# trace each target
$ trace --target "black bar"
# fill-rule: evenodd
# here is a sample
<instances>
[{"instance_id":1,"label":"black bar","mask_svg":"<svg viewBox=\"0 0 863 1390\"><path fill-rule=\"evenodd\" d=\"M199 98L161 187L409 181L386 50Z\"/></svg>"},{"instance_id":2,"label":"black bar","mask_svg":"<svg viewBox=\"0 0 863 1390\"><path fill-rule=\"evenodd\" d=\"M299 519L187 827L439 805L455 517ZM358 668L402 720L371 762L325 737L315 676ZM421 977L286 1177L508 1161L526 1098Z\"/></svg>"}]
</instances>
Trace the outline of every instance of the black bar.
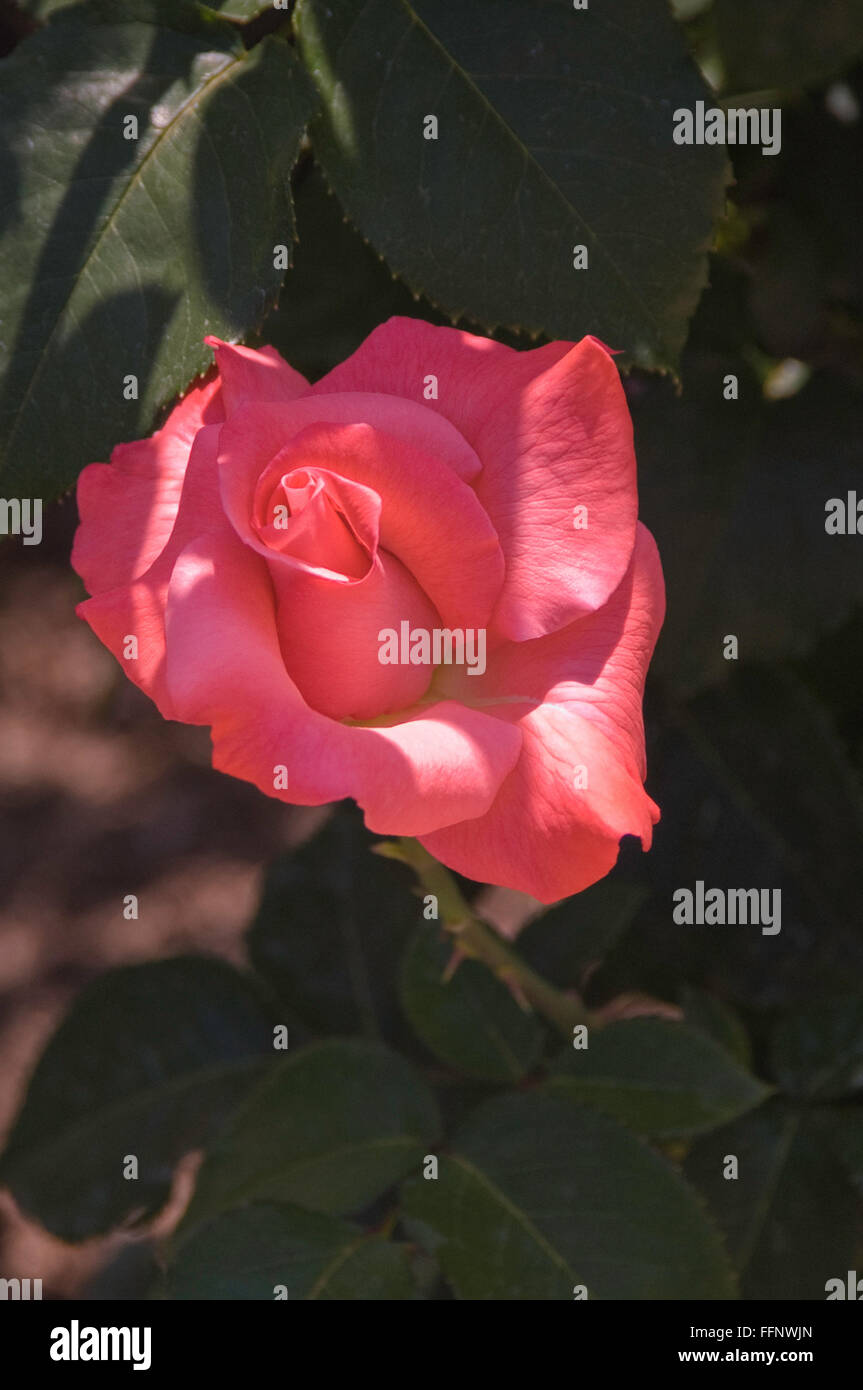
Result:
<instances>
[{"instance_id":1,"label":"black bar","mask_svg":"<svg viewBox=\"0 0 863 1390\"><path fill-rule=\"evenodd\" d=\"M213 1304L201 1302L19 1302L0 1305L0 1353L6 1368L18 1361L19 1375L36 1371L59 1383L71 1376L132 1374L135 1360L141 1363L136 1379L189 1370L199 1375L270 1374L279 1367L288 1381L310 1355L331 1373L338 1352L370 1372L369 1351L376 1347L372 1362L387 1362L406 1334L415 1336L425 1381L437 1361L451 1372L460 1366L458 1347L492 1356L542 1358L545 1344L532 1341L536 1333L564 1338L573 1377L588 1355L610 1372L660 1372L686 1365L801 1365L823 1374L845 1367L858 1352L863 1324L860 1307L834 1302L661 1303L589 1301L538 1311L535 1303L507 1312L505 1322L485 1305L449 1304L437 1315L405 1303L378 1314L366 1303L351 1310L299 1302ZM103 1349L102 1328L123 1330L103 1339L107 1359L114 1347L122 1359L84 1360L80 1352ZM52 1359L51 1349L73 1353L77 1348L78 1360Z\"/></svg>"}]
</instances>

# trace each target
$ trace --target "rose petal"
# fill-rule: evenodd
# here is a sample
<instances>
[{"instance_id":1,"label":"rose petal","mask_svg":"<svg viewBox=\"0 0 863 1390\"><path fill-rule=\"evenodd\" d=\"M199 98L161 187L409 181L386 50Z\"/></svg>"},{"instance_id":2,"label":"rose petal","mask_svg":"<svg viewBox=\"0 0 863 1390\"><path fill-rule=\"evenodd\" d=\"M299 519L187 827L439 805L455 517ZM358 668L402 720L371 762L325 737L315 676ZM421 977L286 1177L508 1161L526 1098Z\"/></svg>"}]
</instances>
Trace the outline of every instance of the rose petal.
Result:
<instances>
[{"instance_id":1,"label":"rose petal","mask_svg":"<svg viewBox=\"0 0 863 1390\"><path fill-rule=\"evenodd\" d=\"M638 505L632 425L618 372L607 352L593 340L585 339L524 388L516 409L492 411L477 435L477 452L486 462L476 488L498 532L506 560L506 581L494 615L497 630L519 641L555 631L603 605L626 573L634 547ZM586 507L586 528L574 529L574 508Z\"/></svg>"},{"instance_id":2,"label":"rose petal","mask_svg":"<svg viewBox=\"0 0 863 1390\"><path fill-rule=\"evenodd\" d=\"M415 400L423 399L423 383L431 373L437 380L437 398L425 402L456 425L484 463L475 487L497 531L506 561L506 581L495 614L496 627L506 636L521 641L552 632L604 603L627 569L634 542L637 507L636 476L631 423L619 376L609 352L594 338L518 352L474 335L396 317L374 331L354 354L313 387L313 395L350 390L391 392ZM587 506L587 529L574 530L574 507Z\"/></svg>"},{"instance_id":3,"label":"rose petal","mask_svg":"<svg viewBox=\"0 0 863 1390\"><path fill-rule=\"evenodd\" d=\"M225 413L228 417L242 405L257 402L285 402L290 401L309 391L309 384L304 376L289 365L273 347L267 346L257 350L241 345L231 345L213 336L203 339L207 345L213 348L222 386Z\"/></svg>"},{"instance_id":4,"label":"rose petal","mask_svg":"<svg viewBox=\"0 0 863 1390\"><path fill-rule=\"evenodd\" d=\"M363 579L340 582L336 576L300 569L270 567L276 602L276 623L286 669L311 708L334 719L368 720L412 706L428 690L433 674L432 666L382 662L381 631L398 630L404 620L413 628L430 630L439 625L438 615L409 572L393 556L379 550Z\"/></svg>"},{"instance_id":5,"label":"rose petal","mask_svg":"<svg viewBox=\"0 0 863 1390\"><path fill-rule=\"evenodd\" d=\"M168 604L168 684L177 719L212 726L215 767L295 804L317 805L351 795L365 808L367 825L377 833L417 835L486 811L518 757L521 740L518 728L449 702L441 702L404 721L384 727L343 726L308 708L285 670L278 643L271 586L265 565L251 549L229 536L210 536L187 547L174 569ZM274 787L275 767L288 768L288 790Z\"/></svg>"},{"instance_id":6,"label":"rose petal","mask_svg":"<svg viewBox=\"0 0 863 1390\"><path fill-rule=\"evenodd\" d=\"M503 579L503 560L494 530L474 492L436 456L428 455L408 439L397 439L378 426L375 407L361 397L372 423L309 422L307 417L326 403L305 398L289 406L262 406L240 409L221 430L219 458L225 509L239 536L263 555L266 549L252 526L255 490L263 470L278 472L287 466L326 469L374 491L381 497L380 544L404 565L430 599L445 626L482 627L488 621Z\"/></svg>"},{"instance_id":7,"label":"rose petal","mask_svg":"<svg viewBox=\"0 0 863 1390\"><path fill-rule=\"evenodd\" d=\"M286 449L265 469L256 486L251 516L240 519L241 539L254 542L253 547L268 561L272 560L274 578L284 571L301 570L329 577L358 580L366 576L378 552L381 505L377 492L317 466L312 469L296 467L293 454ZM280 505L290 511L282 530L275 510ZM296 479L304 476L304 486L298 486Z\"/></svg>"},{"instance_id":8,"label":"rose petal","mask_svg":"<svg viewBox=\"0 0 863 1390\"><path fill-rule=\"evenodd\" d=\"M76 495L80 521L75 537L71 563L92 595L129 583L147 571L166 544L174 525L187 462L195 435L201 426L224 418L217 378L190 390L173 409L165 425L148 439L119 445L113 450L109 464L91 464L81 472Z\"/></svg>"},{"instance_id":9,"label":"rose petal","mask_svg":"<svg viewBox=\"0 0 863 1390\"><path fill-rule=\"evenodd\" d=\"M435 459L439 465L444 465L464 481L470 482L481 473L482 464L462 433L440 414L422 404L387 394L383 387L366 393L353 392L317 394L317 386L310 393L293 401L291 434L280 440L280 448L298 431L310 425L371 423L381 431Z\"/></svg>"},{"instance_id":10,"label":"rose petal","mask_svg":"<svg viewBox=\"0 0 863 1390\"><path fill-rule=\"evenodd\" d=\"M450 868L477 880L516 889L549 903L583 890L608 873L617 860L620 838L626 834L639 835L647 850L659 813L611 739L589 718L556 705L544 705L520 717L510 705L496 709L502 721L517 721L524 747L516 768L505 781L488 814L421 836L424 847ZM587 788L577 786L585 771Z\"/></svg>"},{"instance_id":11,"label":"rose petal","mask_svg":"<svg viewBox=\"0 0 863 1390\"><path fill-rule=\"evenodd\" d=\"M569 352L573 344L560 342L521 352L489 339L451 328L434 326L421 320L395 316L375 329L351 355L311 387L313 397L347 392L382 393L421 405L424 409L448 420L471 446L491 411L506 406L506 397L519 396L525 385ZM433 376L437 395L428 396L425 383Z\"/></svg>"},{"instance_id":12,"label":"rose petal","mask_svg":"<svg viewBox=\"0 0 863 1390\"><path fill-rule=\"evenodd\" d=\"M484 676L470 677L453 667L441 672L438 685L441 694L483 707L500 701L558 705L595 722L613 741L632 772L643 780L646 771L642 702L646 674L665 613L664 581L656 544L648 530L639 523L632 563L615 593L600 610L551 635L527 642L504 644L490 655Z\"/></svg>"},{"instance_id":13,"label":"rose petal","mask_svg":"<svg viewBox=\"0 0 863 1390\"><path fill-rule=\"evenodd\" d=\"M166 719L174 716L164 677L165 643L164 621L169 581L176 559L188 543L200 535L212 532L233 533L221 507L218 486L217 458L219 425L207 425L198 430L188 458L177 513L170 536L154 563L136 582L100 592L77 606L77 612L121 663L127 676L150 696ZM137 638L138 654L136 659L126 657L124 653L129 635ZM110 517L104 517L101 524L109 530L113 523Z\"/></svg>"}]
</instances>

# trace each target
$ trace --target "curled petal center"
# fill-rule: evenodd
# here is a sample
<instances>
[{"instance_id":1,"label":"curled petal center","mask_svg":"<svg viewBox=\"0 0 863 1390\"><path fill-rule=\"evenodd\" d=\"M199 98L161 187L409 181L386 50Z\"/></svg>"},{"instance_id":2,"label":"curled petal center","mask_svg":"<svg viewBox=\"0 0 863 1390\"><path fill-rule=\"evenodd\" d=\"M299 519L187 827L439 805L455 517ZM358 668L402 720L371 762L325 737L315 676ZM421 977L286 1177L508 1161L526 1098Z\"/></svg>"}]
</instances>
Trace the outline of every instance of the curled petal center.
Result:
<instances>
[{"instance_id":1,"label":"curled petal center","mask_svg":"<svg viewBox=\"0 0 863 1390\"><path fill-rule=\"evenodd\" d=\"M369 572L377 549L377 521L381 502L371 490L360 487L325 469L312 466L285 467L280 458L264 471L256 487L253 505L252 523L259 540L270 550L304 565L349 580L362 579Z\"/></svg>"}]
</instances>

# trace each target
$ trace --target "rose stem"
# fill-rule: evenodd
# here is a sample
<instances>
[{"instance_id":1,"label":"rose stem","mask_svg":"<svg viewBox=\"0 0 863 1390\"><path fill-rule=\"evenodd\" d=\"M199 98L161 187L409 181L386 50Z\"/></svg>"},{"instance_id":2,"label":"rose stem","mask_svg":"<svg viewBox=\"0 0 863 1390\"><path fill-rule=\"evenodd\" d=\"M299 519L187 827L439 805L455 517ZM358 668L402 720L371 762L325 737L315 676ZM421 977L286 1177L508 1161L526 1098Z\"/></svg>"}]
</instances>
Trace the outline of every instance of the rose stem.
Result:
<instances>
[{"instance_id":1,"label":"rose stem","mask_svg":"<svg viewBox=\"0 0 863 1390\"><path fill-rule=\"evenodd\" d=\"M574 1026L590 1023L590 1016L577 998L554 987L528 966L500 936L472 912L449 871L415 839L404 837L394 841L384 841L374 846L375 852L410 865L424 887L437 898L441 924L454 937L459 953L482 961L519 997L524 999L566 1037L571 1039Z\"/></svg>"}]
</instances>

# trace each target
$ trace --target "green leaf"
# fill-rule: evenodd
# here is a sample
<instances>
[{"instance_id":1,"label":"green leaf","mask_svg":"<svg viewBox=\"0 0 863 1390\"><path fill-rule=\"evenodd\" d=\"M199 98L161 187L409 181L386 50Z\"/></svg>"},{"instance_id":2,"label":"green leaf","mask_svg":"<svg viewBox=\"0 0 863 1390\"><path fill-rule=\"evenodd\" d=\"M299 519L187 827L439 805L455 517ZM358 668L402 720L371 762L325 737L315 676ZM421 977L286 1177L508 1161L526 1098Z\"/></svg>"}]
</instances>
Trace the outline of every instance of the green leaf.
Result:
<instances>
[{"instance_id":1,"label":"green leaf","mask_svg":"<svg viewBox=\"0 0 863 1390\"><path fill-rule=\"evenodd\" d=\"M660 1018L638 1017L590 1030L589 1045L584 1051L570 1048L560 1056L545 1088L558 1095L591 1104L644 1135L661 1138L696 1134L723 1124L760 1104L769 1093L768 1088L732 1060L724 1049L702 1033L684 1025Z\"/></svg>"},{"instance_id":2,"label":"green leaf","mask_svg":"<svg viewBox=\"0 0 863 1390\"><path fill-rule=\"evenodd\" d=\"M709 690L684 706L668 703L665 723L656 729L652 749L650 791L664 815L652 851L636 867L654 889L621 947L601 968L591 986L604 999L634 987L665 998L678 997L683 980L696 982L743 1008L770 1009L812 996L842 993L863 968L863 940L849 904L856 902L858 849L863 829L863 794L854 766L827 710L791 669L749 666L732 677L725 689ZM765 936L761 924L685 925L673 922L674 893L683 887L692 891L699 880L710 887L766 890L770 908L781 905L780 932Z\"/></svg>"},{"instance_id":3,"label":"green leaf","mask_svg":"<svg viewBox=\"0 0 863 1390\"><path fill-rule=\"evenodd\" d=\"M204 958L179 958L123 968L102 976L80 995L41 1056L0 1164L0 1180L10 1187L18 1203L62 1239L76 1241L107 1231L129 1217L151 1214L166 1201L176 1160L212 1137L273 1056L272 1022L252 984L226 964ZM138 1180L124 1177L124 1165L129 1154L138 1158Z\"/></svg>"},{"instance_id":4,"label":"green leaf","mask_svg":"<svg viewBox=\"0 0 863 1390\"><path fill-rule=\"evenodd\" d=\"M835 1107L824 1113L826 1126L832 1149L859 1194L863 1197L863 1105Z\"/></svg>"},{"instance_id":5,"label":"green leaf","mask_svg":"<svg viewBox=\"0 0 863 1390\"><path fill-rule=\"evenodd\" d=\"M293 262L286 276L278 305L265 319L255 340L275 346L288 361L311 380L316 380L348 357L380 323L393 316L417 317L434 324L449 324L448 317L426 299L412 293L403 281L395 278L385 262L351 224L317 163L305 159L294 182L297 245ZM528 336L499 332L498 338L514 348L529 348L535 344ZM476 326L465 322L461 326L470 332Z\"/></svg>"},{"instance_id":6,"label":"green leaf","mask_svg":"<svg viewBox=\"0 0 863 1390\"><path fill-rule=\"evenodd\" d=\"M826 1279L843 1275L852 1266L854 1246L854 1199L848 1183L830 1149L819 1117L795 1110L779 1099L695 1143L684 1168L689 1179L704 1193L725 1234L732 1259L741 1276L744 1299L824 1299ZM738 1160L738 1178L723 1177L732 1156Z\"/></svg>"},{"instance_id":7,"label":"green leaf","mask_svg":"<svg viewBox=\"0 0 863 1390\"><path fill-rule=\"evenodd\" d=\"M813 447L816 428L821 445L820 461L825 481L831 483L821 500L841 494L843 474L856 482L854 440L859 438L860 383L863 376L863 343L858 310L863 294L863 259L859 252L859 229L863 215L863 180L855 176L860 160L860 121L838 119L843 99L841 90L830 99L787 102L783 108L782 154L767 161L772 166L766 179L761 156L752 151L738 155L738 233L751 232L742 249L745 271L741 268L751 322L747 339L774 358L796 358L816 371L806 391L813 414L808 431L804 409L797 409L798 440L806 443L806 467L815 467L818 458ZM818 393L824 398L831 383L834 399L844 413L834 414L819 408ZM855 80L853 72L848 85L853 103ZM853 547L854 541L839 540L840 546ZM821 575L811 575L821 589Z\"/></svg>"},{"instance_id":8,"label":"green leaf","mask_svg":"<svg viewBox=\"0 0 863 1390\"><path fill-rule=\"evenodd\" d=\"M692 703L680 726L692 751L714 778L714 795L732 797L744 825L763 843L757 848L763 873L733 872L732 863L740 849L724 850L722 872L714 867L713 883L756 883L774 888L786 880L781 931L771 938L774 963L783 949L791 949L788 914L808 909L817 919L842 921L847 915L847 895L856 878L849 870L849 852L863 831L863 789L827 711L792 671L751 668L739 674L725 692L708 692ZM728 821L715 822L712 835L720 839ZM792 948L799 952L802 943L798 937ZM685 839L674 847L680 853Z\"/></svg>"},{"instance_id":9,"label":"green leaf","mask_svg":"<svg viewBox=\"0 0 863 1390\"><path fill-rule=\"evenodd\" d=\"M288 361L310 379L317 379L351 354L375 327L393 315L422 317L427 322L447 323L447 319L427 300L417 300L404 283L394 278L388 267L346 219L337 198L329 188L319 167L310 161L298 175L294 192L297 244L294 261L286 276L278 307L265 320L260 332L261 340L276 347Z\"/></svg>"},{"instance_id":10,"label":"green leaf","mask_svg":"<svg viewBox=\"0 0 863 1390\"><path fill-rule=\"evenodd\" d=\"M614 1299L734 1298L734 1285L719 1238L694 1193L667 1162L614 1121L556 1096L533 1093L496 1098L482 1107L462 1129L440 1161L438 1179L412 1178L403 1188L407 1226L435 1258L459 1298L474 1300L570 1300L576 1285L587 1285L589 1298Z\"/></svg>"},{"instance_id":11,"label":"green leaf","mask_svg":"<svg viewBox=\"0 0 863 1390\"><path fill-rule=\"evenodd\" d=\"M221 7L217 3L194 0L19 0L20 7L35 19L52 22L83 18L109 24L136 22L158 25L184 32L200 33L208 24L213 32L228 33L227 26L220 21L233 17L225 14L217 18L213 12ZM225 9L244 5L247 0L226 0Z\"/></svg>"},{"instance_id":12,"label":"green leaf","mask_svg":"<svg viewBox=\"0 0 863 1390\"><path fill-rule=\"evenodd\" d=\"M738 1014L720 998L696 987L686 986L682 992L682 1001L684 1009L684 1021L689 1027L698 1029L713 1039L746 1070L752 1070L752 1050L748 1032Z\"/></svg>"},{"instance_id":13,"label":"green leaf","mask_svg":"<svg viewBox=\"0 0 863 1390\"><path fill-rule=\"evenodd\" d=\"M106 458L115 442L147 434L157 412L209 364L206 333L235 338L257 323L275 296L283 273L274 268L273 245L292 242L293 222L288 178L315 99L307 79L286 43L272 37L246 53L223 23L211 16L197 35L141 23L102 23L85 8L66 13L17 48L0 70L0 119L9 135L6 182L19 213L6 224L0 257L2 344L0 352L0 447L6 491L52 495L70 487L83 463ZM137 377L139 400L123 399L126 377ZM138 119L138 139L124 139L125 117Z\"/></svg>"},{"instance_id":14,"label":"green leaf","mask_svg":"<svg viewBox=\"0 0 863 1390\"><path fill-rule=\"evenodd\" d=\"M859 482L859 442L863 428L863 393L857 385L834 374L817 374L790 400L765 401L758 380L741 356L707 340L705 319L717 308L713 290L704 303L705 318L683 360L681 398L676 397L669 383L637 378L628 384L639 464L640 515L657 539L667 583L668 613L652 667L682 697L726 680L739 663L726 658L726 635L738 638L740 666L805 656L824 632L835 628L863 602L863 568L852 559L857 537L827 534L825 505L830 498L844 498ZM739 400L723 398L724 380L729 373L738 376ZM717 294L725 304L734 298L737 286L722 280ZM785 285L786 318L789 287Z\"/></svg>"},{"instance_id":15,"label":"green leaf","mask_svg":"<svg viewBox=\"0 0 863 1390\"><path fill-rule=\"evenodd\" d=\"M603 959L630 927L647 894L643 886L611 878L604 880L554 906L526 926L518 936L518 953L540 974L562 987L582 988L590 969Z\"/></svg>"},{"instance_id":16,"label":"green leaf","mask_svg":"<svg viewBox=\"0 0 863 1390\"><path fill-rule=\"evenodd\" d=\"M224 1213L198 1231L182 1248L168 1275L167 1296L177 1300L274 1300L276 1287L284 1286L289 1300L408 1300L416 1295L407 1246L365 1234L361 1228L333 1217L295 1207L260 1204Z\"/></svg>"},{"instance_id":17,"label":"green leaf","mask_svg":"<svg viewBox=\"0 0 863 1390\"><path fill-rule=\"evenodd\" d=\"M674 145L672 112L709 97L663 0L618 0L611 18L599 4L579 13L555 0L501 4L488 0L370 0L358 8L352 0L301 0L294 15L300 49L323 99L323 114L311 129L315 149L349 216L399 275L455 316L569 339L593 332L645 365L674 365L706 275L706 253L723 199L727 168L723 150ZM573 247L588 248L589 269L573 269ZM439 119L438 140L423 138L427 115Z\"/></svg>"},{"instance_id":18,"label":"green leaf","mask_svg":"<svg viewBox=\"0 0 863 1390\"><path fill-rule=\"evenodd\" d=\"M799 1006L777 1025L771 1043L771 1058L773 1071L779 1084L791 1094L809 1100L840 1100L863 1090L863 998L858 995L813 1001Z\"/></svg>"},{"instance_id":19,"label":"green leaf","mask_svg":"<svg viewBox=\"0 0 863 1390\"><path fill-rule=\"evenodd\" d=\"M751 92L771 88L791 88L819 83L848 67L863 53L863 0L786 0L715 0L713 12L718 53L724 70L725 88L730 91Z\"/></svg>"},{"instance_id":20,"label":"green leaf","mask_svg":"<svg viewBox=\"0 0 863 1390\"><path fill-rule=\"evenodd\" d=\"M545 1033L534 1015L521 1008L505 985L483 964L469 959L460 961L451 979L443 978L454 951L453 938L444 938L431 922L419 927L402 960L398 993L405 1012L418 1036L441 1061L466 1075L495 1082L516 1081L532 1068L541 1053Z\"/></svg>"},{"instance_id":21,"label":"green leaf","mask_svg":"<svg viewBox=\"0 0 863 1390\"><path fill-rule=\"evenodd\" d=\"M76 0L19 0L19 7L26 13L38 19L45 19L57 11L69 7Z\"/></svg>"},{"instance_id":22,"label":"green leaf","mask_svg":"<svg viewBox=\"0 0 863 1390\"><path fill-rule=\"evenodd\" d=\"M341 805L321 831L292 854L280 857L269 868L262 900L248 935L249 956L257 971L308 1027L317 1032L343 1034L358 1033L398 1041L406 1031L396 999L395 969L413 925L421 918L421 905L412 891L414 879L406 867L371 853L374 842L355 806Z\"/></svg>"},{"instance_id":23,"label":"green leaf","mask_svg":"<svg viewBox=\"0 0 863 1390\"><path fill-rule=\"evenodd\" d=\"M248 22L266 13L272 13L274 9L273 0L204 0L208 7L218 11L221 17L242 23ZM283 21L287 21L287 6L283 4L281 8L285 11L281 16Z\"/></svg>"},{"instance_id":24,"label":"green leaf","mask_svg":"<svg viewBox=\"0 0 863 1390\"><path fill-rule=\"evenodd\" d=\"M379 1046L357 1041L332 1041L302 1049L276 1067L235 1116L228 1131L211 1150L200 1172L196 1192L184 1225L186 1230L226 1209L251 1202L287 1202L330 1214L351 1213L368 1205L419 1162L436 1135L439 1123L433 1096L404 1060Z\"/></svg>"}]
</instances>

